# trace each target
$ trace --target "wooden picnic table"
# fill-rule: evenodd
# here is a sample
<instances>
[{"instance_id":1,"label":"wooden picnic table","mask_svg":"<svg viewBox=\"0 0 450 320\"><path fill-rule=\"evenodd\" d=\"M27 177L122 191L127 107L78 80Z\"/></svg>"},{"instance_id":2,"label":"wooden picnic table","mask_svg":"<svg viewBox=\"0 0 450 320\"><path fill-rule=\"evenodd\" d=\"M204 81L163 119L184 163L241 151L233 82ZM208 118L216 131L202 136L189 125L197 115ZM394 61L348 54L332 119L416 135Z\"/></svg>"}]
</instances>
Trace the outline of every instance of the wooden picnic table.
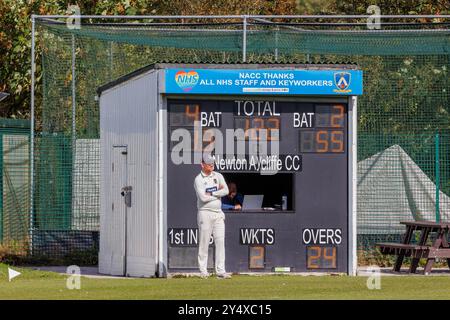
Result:
<instances>
[{"instance_id":1,"label":"wooden picnic table","mask_svg":"<svg viewBox=\"0 0 450 320\"><path fill-rule=\"evenodd\" d=\"M436 259L437 258L446 258L450 269L450 248L448 240L448 234L450 230L450 222L411 221L399 222L407 227L404 235L402 243L377 243L376 246L380 248L381 253L386 254L393 254L398 255L394 267L394 271L399 272L405 257L411 257L411 264L409 270L410 273L415 273L420 259L425 257L427 260L424 270L424 274L429 274ZM410 243L415 231L420 231L420 236L419 241L415 244ZM431 233L436 233L436 236L431 245L427 245L428 238Z\"/></svg>"}]
</instances>

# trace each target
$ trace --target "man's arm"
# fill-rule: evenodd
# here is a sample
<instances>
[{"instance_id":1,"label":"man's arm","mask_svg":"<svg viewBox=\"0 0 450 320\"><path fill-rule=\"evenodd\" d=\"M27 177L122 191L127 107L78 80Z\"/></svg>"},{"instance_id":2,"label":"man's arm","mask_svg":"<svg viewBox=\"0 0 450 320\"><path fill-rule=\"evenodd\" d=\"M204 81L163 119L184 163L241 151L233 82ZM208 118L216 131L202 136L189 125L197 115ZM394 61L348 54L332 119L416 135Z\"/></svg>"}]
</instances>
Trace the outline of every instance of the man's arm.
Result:
<instances>
[{"instance_id":1,"label":"man's arm","mask_svg":"<svg viewBox=\"0 0 450 320\"><path fill-rule=\"evenodd\" d=\"M240 205L242 206L243 204L243 195L239 193L237 193L235 197L236 198L236 202Z\"/></svg>"},{"instance_id":2,"label":"man's arm","mask_svg":"<svg viewBox=\"0 0 450 320\"><path fill-rule=\"evenodd\" d=\"M234 205L222 203L222 210L234 210L235 206Z\"/></svg>"},{"instance_id":3,"label":"man's arm","mask_svg":"<svg viewBox=\"0 0 450 320\"><path fill-rule=\"evenodd\" d=\"M213 192L212 193L213 196L221 198L222 197L228 195L229 191L228 187L224 178L223 175L219 174L219 185L223 187L223 188Z\"/></svg>"},{"instance_id":4,"label":"man's arm","mask_svg":"<svg viewBox=\"0 0 450 320\"><path fill-rule=\"evenodd\" d=\"M198 198L203 202L209 202L215 200L217 200L217 198L213 196L207 195L204 187L199 179L195 179L194 184L194 188L196 192Z\"/></svg>"}]
</instances>

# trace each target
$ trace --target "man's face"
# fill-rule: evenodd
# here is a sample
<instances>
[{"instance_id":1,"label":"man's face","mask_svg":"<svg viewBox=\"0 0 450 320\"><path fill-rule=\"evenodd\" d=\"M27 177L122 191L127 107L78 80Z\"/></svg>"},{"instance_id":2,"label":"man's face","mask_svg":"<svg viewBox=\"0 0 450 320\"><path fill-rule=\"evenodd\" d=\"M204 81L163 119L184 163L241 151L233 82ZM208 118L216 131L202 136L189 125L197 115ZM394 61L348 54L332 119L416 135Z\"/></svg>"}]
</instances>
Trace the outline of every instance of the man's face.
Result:
<instances>
[{"instance_id":1,"label":"man's face","mask_svg":"<svg viewBox=\"0 0 450 320\"><path fill-rule=\"evenodd\" d=\"M228 184L229 192L229 197L233 198L235 197L237 192L237 188L235 183L230 183Z\"/></svg>"},{"instance_id":2,"label":"man's face","mask_svg":"<svg viewBox=\"0 0 450 320\"><path fill-rule=\"evenodd\" d=\"M205 174L209 175L214 169L214 164L207 164L204 162L201 163L202 170Z\"/></svg>"}]
</instances>

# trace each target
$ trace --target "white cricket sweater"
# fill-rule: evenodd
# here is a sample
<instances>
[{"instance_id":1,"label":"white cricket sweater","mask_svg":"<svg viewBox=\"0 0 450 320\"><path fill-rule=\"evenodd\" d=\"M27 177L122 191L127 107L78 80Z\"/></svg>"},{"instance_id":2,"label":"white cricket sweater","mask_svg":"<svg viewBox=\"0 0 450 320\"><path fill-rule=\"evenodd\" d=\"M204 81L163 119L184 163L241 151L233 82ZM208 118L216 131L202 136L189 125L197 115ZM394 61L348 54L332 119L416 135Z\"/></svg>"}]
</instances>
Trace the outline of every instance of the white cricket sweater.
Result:
<instances>
[{"instance_id":1,"label":"white cricket sweater","mask_svg":"<svg viewBox=\"0 0 450 320\"><path fill-rule=\"evenodd\" d=\"M196 177L194 181L194 187L196 192L197 198L197 206L198 210L207 210L217 212L221 211L221 198L229 193L229 191L223 175L217 172L213 171L210 175L206 175L201 171ZM212 196L210 195L206 195L206 191L212 192ZM219 190L220 184L224 187Z\"/></svg>"}]
</instances>

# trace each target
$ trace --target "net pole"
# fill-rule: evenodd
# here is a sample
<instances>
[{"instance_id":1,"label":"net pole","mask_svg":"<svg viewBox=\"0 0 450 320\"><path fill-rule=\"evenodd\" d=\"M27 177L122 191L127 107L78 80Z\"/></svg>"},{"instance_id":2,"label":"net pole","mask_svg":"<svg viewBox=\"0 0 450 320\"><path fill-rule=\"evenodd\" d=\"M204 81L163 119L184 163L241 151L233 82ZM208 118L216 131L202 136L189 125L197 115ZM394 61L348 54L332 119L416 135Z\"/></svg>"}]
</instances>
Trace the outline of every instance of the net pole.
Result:
<instances>
[{"instance_id":1,"label":"net pole","mask_svg":"<svg viewBox=\"0 0 450 320\"><path fill-rule=\"evenodd\" d=\"M109 46L109 55L110 73L110 81L114 80L113 79L113 68L114 60L113 53L113 41L110 41Z\"/></svg>"},{"instance_id":2,"label":"net pole","mask_svg":"<svg viewBox=\"0 0 450 320\"><path fill-rule=\"evenodd\" d=\"M275 57L275 61L278 62L278 53L279 37L279 27L277 26L275 30L275 51L274 53Z\"/></svg>"},{"instance_id":3,"label":"net pole","mask_svg":"<svg viewBox=\"0 0 450 320\"><path fill-rule=\"evenodd\" d=\"M4 209L3 200L4 189L3 186L3 177L2 177L0 185L0 236L0 244L4 243L3 242L3 223L4 225L3 214ZM3 174L3 163L4 159L3 150L3 133L1 129L0 130L0 174L4 175Z\"/></svg>"},{"instance_id":4,"label":"net pole","mask_svg":"<svg viewBox=\"0 0 450 320\"><path fill-rule=\"evenodd\" d=\"M35 15L31 15L32 25L31 35L32 39L31 48L31 103L30 140L30 197L29 220L29 249L31 256L33 253L33 230L34 226L33 215L34 189L34 132L35 110Z\"/></svg>"},{"instance_id":5,"label":"net pole","mask_svg":"<svg viewBox=\"0 0 450 320\"><path fill-rule=\"evenodd\" d=\"M75 163L76 143L76 60L75 37L72 33L71 38L71 61L72 67L71 65L72 81L71 85L72 103L72 135L71 139L72 143L71 147L72 157L72 170L75 170ZM72 214L74 209L75 204L74 197L72 194L71 209ZM75 183L74 179L71 179L71 189L73 193L75 187Z\"/></svg>"},{"instance_id":6,"label":"net pole","mask_svg":"<svg viewBox=\"0 0 450 320\"><path fill-rule=\"evenodd\" d=\"M72 33L71 39L71 43L72 67L72 88L71 86L72 92L72 141L75 142L76 136L76 82L75 65L76 61L75 52L75 37ZM74 143L73 146L74 148Z\"/></svg>"},{"instance_id":7,"label":"net pole","mask_svg":"<svg viewBox=\"0 0 450 320\"><path fill-rule=\"evenodd\" d=\"M435 212L436 218L436 222L440 222L440 205L439 201L440 185L440 173L439 148L440 140L439 133L436 133L435 138L435 166L436 184L435 191L436 189Z\"/></svg>"},{"instance_id":8,"label":"net pole","mask_svg":"<svg viewBox=\"0 0 450 320\"><path fill-rule=\"evenodd\" d=\"M242 53L243 57L242 58L243 62L246 62L247 50L247 15L244 15L243 18L243 38Z\"/></svg>"}]
</instances>

